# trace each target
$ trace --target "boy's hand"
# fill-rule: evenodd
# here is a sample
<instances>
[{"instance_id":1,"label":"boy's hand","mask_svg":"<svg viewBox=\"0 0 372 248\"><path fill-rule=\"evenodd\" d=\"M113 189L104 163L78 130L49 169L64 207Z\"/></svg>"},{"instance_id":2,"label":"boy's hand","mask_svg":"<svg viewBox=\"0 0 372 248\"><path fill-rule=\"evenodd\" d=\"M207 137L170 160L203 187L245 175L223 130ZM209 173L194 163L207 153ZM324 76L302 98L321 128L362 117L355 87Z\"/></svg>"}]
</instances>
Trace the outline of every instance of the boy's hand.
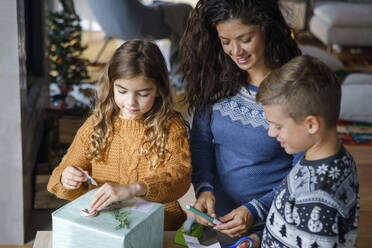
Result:
<instances>
[{"instance_id":1,"label":"boy's hand","mask_svg":"<svg viewBox=\"0 0 372 248\"><path fill-rule=\"evenodd\" d=\"M83 170L73 166L68 166L63 170L61 178L61 182L64 187L64 188L72 190L80 188L81 184L86 181L87 181L87 177Z\"/></svg>"},{"instance_id":2,"label":"boy's hand","mask_svg":"<svg viewBox=\"0 0 372 248\"><path fill-rule=\"evenodd\" d=\"M237 238L242 236L246 233L247 233L253 224L253 218L249 210L244 206L240 206L232 211L226 215L218 219L223 223L223 224L215 226L214 228L219 231L231 237L232 238Z\"/></svg>"},{"instance_id":3,"label":"boy's hand","mask_svg":"<svg viewBox=\"0 0 372 248\"><path fill-rule=\"evenodd\" d=\"M215 202L215 198L212 192L208 191L203 191L199 196L193 207L201 211L202 212L207 212L207 214L214 218L216 218L215 209L214 210ZM197 222L205 226L213 226L215 225L211 222L203 218L196 214L194 214L194 216Z\"/></svg>"},{"instance_id":4,"label":"boy's hand","mask_svg":"<svg viewBox=\"0 0 372 248\"><path fill-rule=\"evenodd\" d=\"M260 246L260 239L257 234L254 234L247 236L253 240L253 248L259 248ZM237 247L238 248L249 248L250 246L249 241L244 241L240 243Z\"/></svg>"},{"instance_id":5,"label":"boy's hand","mask_svg":"<svg viewBox=\"0 0 372 248\"><path fill-rule=\"evenodd\" d=\"M92 211L96 210L99 211L103 210L113 202L133 199L133 198L137 196L146 194L147 189L145 183L134 183L125 185L112 183L106 183L99 188L95 194L90 206L89 210Z\"/></svg>"}]
</instances>

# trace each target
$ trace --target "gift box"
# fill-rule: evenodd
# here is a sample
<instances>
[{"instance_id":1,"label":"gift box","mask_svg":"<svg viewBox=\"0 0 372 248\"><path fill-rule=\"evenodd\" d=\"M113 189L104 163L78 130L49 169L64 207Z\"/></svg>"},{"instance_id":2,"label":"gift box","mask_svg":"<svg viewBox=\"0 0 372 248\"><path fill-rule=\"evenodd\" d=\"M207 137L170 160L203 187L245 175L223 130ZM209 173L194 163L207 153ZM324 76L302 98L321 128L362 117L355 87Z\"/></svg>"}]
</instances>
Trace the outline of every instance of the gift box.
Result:
<instances>
[{"instance_id":1,"label":"gift box","mask_svg":"<svg viewBox=\"0 0 372 248\"><path fill-rule=\"evenodd\" d=\"M164 217L164 205L157 203L145 201L137 198L129 201L124 201L113 205L118 208L125 209L126 217L128 221L128 226L123 228L118 228L120 222L115 219L114 210L107 209L100 212L97 216L91 217L87 217L82 214L82 209L88 209L96 190L92 190L73 201L65 205L52 213L52 218L53 232L52 236L53 248L77 248L81 247L100 248L146 248L150 247L155 248L161 248L163 241Z\"/></svg>"}]
</instances>

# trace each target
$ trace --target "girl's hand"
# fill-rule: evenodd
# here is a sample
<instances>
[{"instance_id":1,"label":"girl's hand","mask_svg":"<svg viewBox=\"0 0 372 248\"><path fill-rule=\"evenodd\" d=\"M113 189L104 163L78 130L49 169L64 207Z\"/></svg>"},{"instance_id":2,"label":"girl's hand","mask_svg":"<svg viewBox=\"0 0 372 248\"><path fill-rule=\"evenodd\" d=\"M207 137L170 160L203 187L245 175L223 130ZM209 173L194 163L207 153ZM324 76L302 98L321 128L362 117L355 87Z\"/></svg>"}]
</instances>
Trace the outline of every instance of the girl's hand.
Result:
<instances>
[{"instance_id":1,"label":"girl's hand","mask_svg":"<svg viewBox=\"0 0 372 248\"><path fill-rule=\"evenodd\" d=\"M249 210L244 206L240 206L232 211L226 215L218 219L223 223L223 224L215 226L214 228L219 231L231 237L231 238L235 238L243 236L250 229L253 224L253 218Z\"/></svg>"},{"instance_id":2,"label":"girl's hand","mask_svg":"<svg viewBox=\"0 0 372 248\"><path fill-rule=\"evenodd\" d=\"M106 183L97 190L92 201L90 205L90 212L95 210L100 211L104 209L113 202L133 199L134 197L146 194L147 190L146 185L141 182L134 183L125 185L112 183Z\"/></svg>"},{"instance_id":3,"label":"girl's hand","mask_svg":"<svg viewBox=\"0 0 372 248\"><path fill-rule=\"evenodd\" d=\"M213 193L209 191L203 191L199 196L193 207L201 211L202 212L207 212L207 214L214 218L216 218L215 209L214 210L215 202L215 198ZM215 225L211 222L203 218L196 214L194 214L194 216L197 222L205 226L213 226Z\"/></svg>"},{"instance_id":4,"label":"girl's hand","mask_svg":"<svg viewBox=\"0 0 372 248\"><path fill-rule=\"evenodd\" d=\"M67 189L74 190L80 188L81 184L87 180L86 174L84 174L83 170L73 166L67 166L63 171L62 173L61 180L62 185Z\"/></svg>"}]
</instances>

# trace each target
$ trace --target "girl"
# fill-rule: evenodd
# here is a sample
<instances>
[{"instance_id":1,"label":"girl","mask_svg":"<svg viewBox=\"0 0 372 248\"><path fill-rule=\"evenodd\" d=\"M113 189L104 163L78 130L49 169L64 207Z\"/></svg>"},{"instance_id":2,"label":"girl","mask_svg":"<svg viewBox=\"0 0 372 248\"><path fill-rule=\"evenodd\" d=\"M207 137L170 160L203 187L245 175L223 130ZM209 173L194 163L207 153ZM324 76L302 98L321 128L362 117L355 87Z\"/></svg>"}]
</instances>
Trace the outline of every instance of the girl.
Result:
<instances>
[{"instance_id":1,"label":"girl","mask_svg":"<svg viewBox=\"0 0 372 248\"><path fill-rule=\"evenodd\" d=\"M286 154L277 141L267 135L268 123L265 118L262 106L255 103L255 96L262 81L274 69L279 67L301 53L292 37L290 30L279 8L277 0L200 0L192 12L180 46L184 59L184 72L187 83L187 101L191 111L195 111L191 136L191 151L193 172L192 180L196 193L197 200L194 207L213 216L218 216L223 224L215 226L216 229L234 239L251 232L262 232L265 219L275 193L274 189L288 173L291 167L293 157ZM213 224L195 215L198 221L206 226Z\"/></svg>"},{"instance_id":2,"label":"girl","mask_svg":"<svg viewBox=\"0 0 372 248\"><path fill-rule=\"evenodd\" d=\"M78 131L74 140L58 167L54 170L48 184L48 190L61 198L72 200L87 192L87 172L91 174L100 187L97 191L90 205L90 210L102 210L112 202L131 199L137 195L146 200L160 202L165 204L165 230L173 230L179 228L186 217L177 200L188 190L191 182L191 171L189 149L187 134L187 128L180 114L172 110L172 100L170 92L168 73L164 58L156 45L147 41L134 40L126 42L117 49L108 63L101 78L96 105L93 114L86 121Z\"/></svg>"}]
</instances>

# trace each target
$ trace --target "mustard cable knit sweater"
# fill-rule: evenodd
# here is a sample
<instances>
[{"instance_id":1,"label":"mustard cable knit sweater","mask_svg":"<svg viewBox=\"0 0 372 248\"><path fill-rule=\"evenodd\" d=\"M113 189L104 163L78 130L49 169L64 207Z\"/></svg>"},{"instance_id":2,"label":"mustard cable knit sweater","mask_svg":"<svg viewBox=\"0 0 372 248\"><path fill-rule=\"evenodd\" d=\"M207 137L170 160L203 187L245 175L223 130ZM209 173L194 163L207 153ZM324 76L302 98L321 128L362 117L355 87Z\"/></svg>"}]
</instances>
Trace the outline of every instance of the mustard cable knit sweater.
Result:
<instances>
[{"instance_id":1,"label":"mustard cable knit sweater","mask_svg":"<svg viewBox=\"0 0 372 248\"><path fill-rule=\"evenodd\" d=\"M58 167L55 168L49 180L48 186L48 190L59 197L65 199L72 200L80 196L88 191L88 186L85 184L78 189L74 190L65 189L60 181L63 170L69 165L80 167L88 171L100 186L107 182L122 184L127 184L141 181L147 185L147 194L141 198L150 201L165 203L165 230L174 230L180 227L186 218L185 214L182 210L177 200L185 194L189 188L191 183L191 171L189 147L186 128L179 117L172 118L167 122L167 126L169 133L167 140L167 149L170 155L166 157L165 163L159 165L155 168L151 168L145 157L139 154L140 148L145 127L143 121L139 120L128 120L119 118L115 118L113 125L113 134L111 143L105 153L103 161L89 160L85 157L89 150L90 143L89 138L93 131L93 123L92 118L90 116L78 131L73 142Z\"/></svg>"}]
</instances>

